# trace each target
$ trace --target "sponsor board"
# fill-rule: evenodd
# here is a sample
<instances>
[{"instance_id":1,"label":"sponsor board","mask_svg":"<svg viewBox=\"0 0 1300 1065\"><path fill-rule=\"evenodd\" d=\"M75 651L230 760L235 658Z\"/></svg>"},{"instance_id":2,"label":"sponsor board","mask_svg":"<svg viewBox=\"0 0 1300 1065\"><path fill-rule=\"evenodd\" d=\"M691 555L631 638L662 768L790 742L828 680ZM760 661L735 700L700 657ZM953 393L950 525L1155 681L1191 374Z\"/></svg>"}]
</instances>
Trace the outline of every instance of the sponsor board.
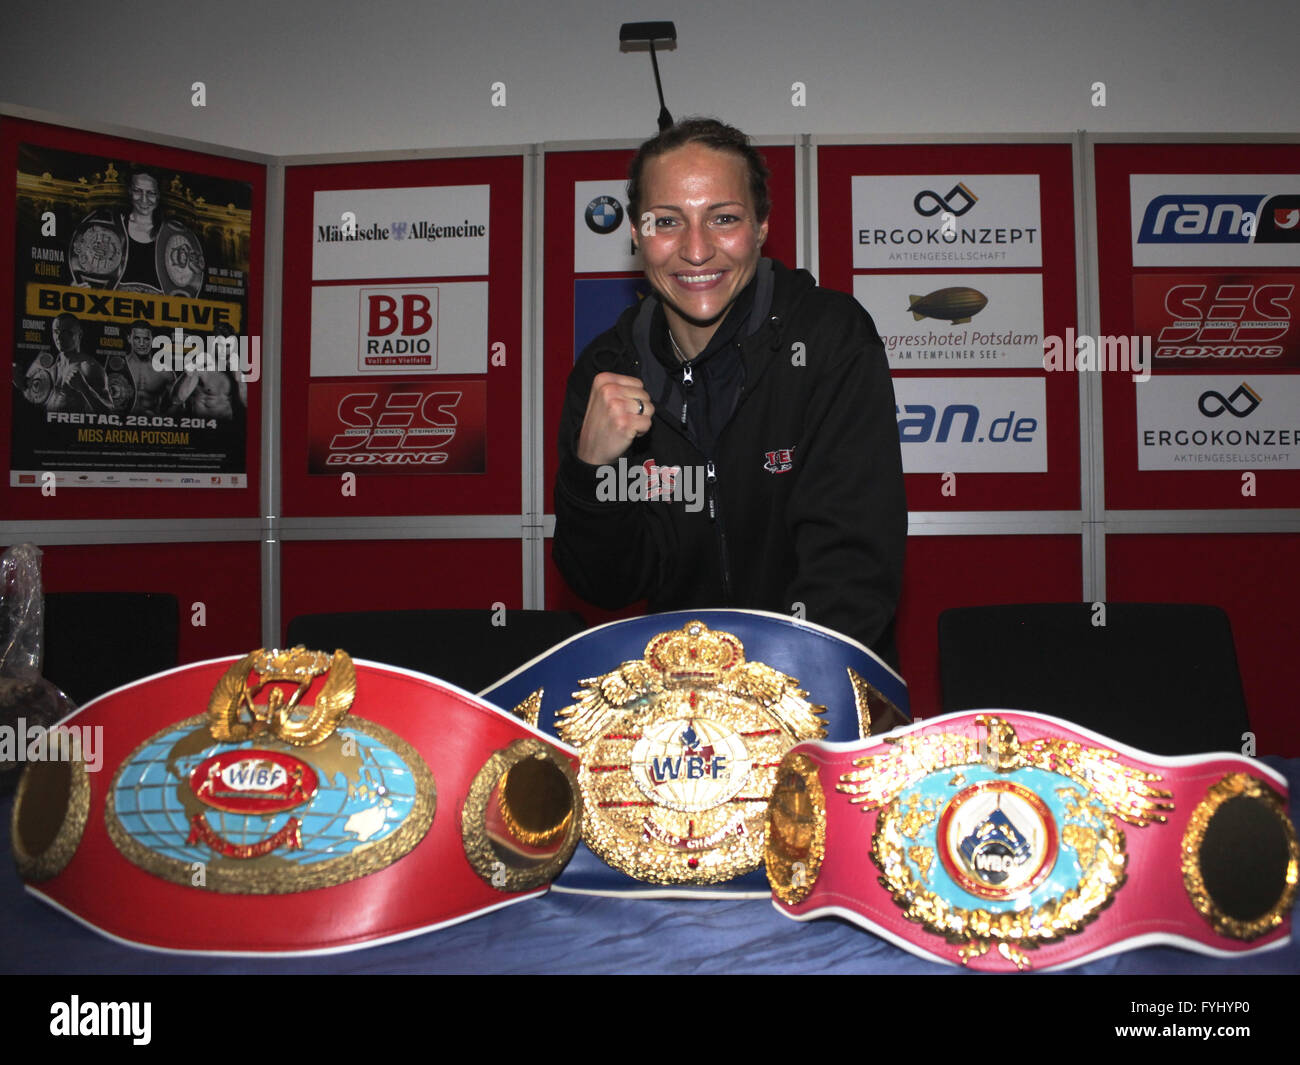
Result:
<instances>
[{"instance_id":1,"label":"sponsor board","mask_svg":"<svg viewBox=\"0 0 1300 1065\"><path fill-rule=\"evenodd\" d=\"M952 175L855 176L851 179L853 263L855 269L958 267L1038 267L1042 266L1039 176L1034 174Z\"/></svg>"},{"instance_id":2,"label":"sponsor board","mask_svg":"<svg viewBox=\"0 0 1300 1065\"><path fill-rule=\"evenodd\" d=\"M1293 174L1243 175L1239 174L1173 175L1132 174L1130 180L1133 266L1205 266L1294 267L1300 259L1300 177Z\"/></svg>"},{"instance_id":3,"label":"sponsor board","mask_svg":"<svg viewBox=\"0 0 1300 1065\"><path fill-rule=\"evenodd\" d=\"M419 382L371 380L364 383L309 383L309 474L336 474L349 471L367 474L485 473L486 415L486 380Z\"/></svg>"},{"instance_id":4,"label":"sponsor board","mask_svg":"<svg viewBox=\"0 0 1300 1065\"><path fill-rule=\"evenodd\" d=\"M643 268L641 258L632 245L630 221L627 216L626 177L612 177L606 180L580 181L574 183L574 273L617 273L640 272Z\"/></svg>"},{"instance_id":5,"label":"sponsor board","mask_svg":"<svg viewBox=\"0 0 1300 1065\"><path fill-rule=\"evenodd\" d=\"M1300 273L1222 273L1218 274L1134 274L1134 311L1136 331L1153 339L1154 354L1158 367L1235 372L1235 367L1300 367L1300 329L1295 322L1300 316Z\"/></svg>"},{"instance_id":6,"label":"sponsor board","mask_svg":"<svg viewBox=\"0 0 1300 1065\"><path fill-rule=\"evenodd\" d=\"M312 280L328 280L487 276L489 261L489 185L348 190L321 190L314 193L312 232Z\"/></svg>"},{"instance_id":7,"label":"sponsor board","mask_svg":"<svg viewBox=\"0 0 1300 1065\"><path fill-rule=\"evenodd\" d=\"M1186 375L1158 376L1136 391L1138 470L1177 470L1227 468L1300 468L1300 380L1292 375Z\"/></svg>"},{"instance_id":8,"label":"sponsor board","mask_svg":"<svg viewBox=\"0 0 1300 1065\"><path fill-rule=\"evenodd\" d=\"M574 281L574 357L575 361L585 347L598 336L613 327L620 313L652 292L652 288L645 276L634 278L614 278L580 279Z\"/></svg>"},{"instance_id":9,"label":"sponsor board","mask_svg":"<svg viewBox=\"0 0 1300 1065\"><path fill-rule=\"evenodd\" d=\"M904 473L1041 473L1047 470L1045 381L1041 378L908 377L893 380Z\"/></svg>"},{"instance_id":10,"label":"sponsor board","mask_svg":"<svg viewBox=\"0 0 1300 1065\"><path fill-rule=\"evenodd\" d=\"M487 327L488 289L487 282L463 282L437 285L315 286L312 290L311 374L315 377L432 373L461 375L487 373L488 344Z\"/></svg>"},{"instance_id":11,"label":"sponsor board","mask_svg":"<svg viewBox=\"0 0 1300 1065\"><path fill-rule=\"evenodd\" d=\"M962 366L1041 368L1043 353L1043 291L1041 275L1014 274L890 275L855 275L854 296L871 313L884 342L891 369L943 370Z\"/></svg>"}]
</instances>

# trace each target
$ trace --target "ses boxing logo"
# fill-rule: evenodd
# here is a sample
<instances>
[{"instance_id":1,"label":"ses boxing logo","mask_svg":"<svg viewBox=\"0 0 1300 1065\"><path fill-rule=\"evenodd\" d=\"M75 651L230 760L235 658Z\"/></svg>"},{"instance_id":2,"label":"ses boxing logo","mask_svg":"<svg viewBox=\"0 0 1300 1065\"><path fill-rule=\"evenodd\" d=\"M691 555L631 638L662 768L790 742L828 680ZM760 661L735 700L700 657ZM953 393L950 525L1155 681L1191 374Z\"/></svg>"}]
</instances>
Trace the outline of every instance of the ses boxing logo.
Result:
<instances>
[{"instance_id":1,"label":"ses boxing logo","mask_svg":"<svg viewBox=\"0 0 1300 1065\"><path fill-rule=\"evenodd\" d=\"M330 474L346 471L373 473L483 473L485 468L486 384L481 381L449 381L436 383L375 381L361 388L351 384L313 383L309 386L309 473Z\"/></svg>"},{"instance_id":2,"label":"ses boxing logo","mask_svg":"<svg viewBox=\"0 0 1300 1065\"><path fill-rule=\"evenodd\" d=\"M1300 330L1294 322L1300 314L1300 274L1252 273L1248 274L1159 275L1139 274L1134 276L1134 307L1137 333L1153 337L1155 358L1164 366L1176 368L1219 368L1224 360L1244 361L1269 366L1300 366Z\"/></svg>"}]
</instances>

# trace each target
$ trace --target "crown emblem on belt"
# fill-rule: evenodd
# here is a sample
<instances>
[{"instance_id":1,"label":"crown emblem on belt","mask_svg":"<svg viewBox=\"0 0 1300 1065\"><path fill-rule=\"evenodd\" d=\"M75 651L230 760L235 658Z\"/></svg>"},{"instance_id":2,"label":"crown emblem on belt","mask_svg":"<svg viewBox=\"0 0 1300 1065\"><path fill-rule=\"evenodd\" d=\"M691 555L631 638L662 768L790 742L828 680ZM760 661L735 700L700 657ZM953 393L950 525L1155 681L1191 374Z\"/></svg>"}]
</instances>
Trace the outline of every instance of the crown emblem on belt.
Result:
<instances>
[{"instance_id":1,"label":"crown emblem on belt","mask_svg":"<svg viewBox=\"0 0 1300 1065\"><path fill-rule=\"evenodd\" d=\"M213 739L238 742L266 732L292 746L313 746L331 735L348 712L356 693L356 674L349 655L339 650L333 655L297 647L287 650L258 650L244 657L227 672L215 688L209 704L210 729ZM304 720L299 715L300 703L316 677L327 674L327 679ZM297 688L287 698L277 684L297 684ZM257 704L256 697L267 688L267 703Z\"/></svg>"}]
</instances>

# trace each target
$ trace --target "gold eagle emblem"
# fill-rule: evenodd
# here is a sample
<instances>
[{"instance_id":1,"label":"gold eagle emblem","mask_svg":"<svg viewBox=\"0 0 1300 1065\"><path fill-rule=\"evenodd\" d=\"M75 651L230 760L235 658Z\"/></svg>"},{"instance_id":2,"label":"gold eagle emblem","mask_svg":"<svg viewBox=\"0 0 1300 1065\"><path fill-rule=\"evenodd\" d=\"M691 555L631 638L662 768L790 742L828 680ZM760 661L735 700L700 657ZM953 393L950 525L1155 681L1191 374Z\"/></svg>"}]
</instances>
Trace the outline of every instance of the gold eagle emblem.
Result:
<instances>
[{"instance_id":1,"label":"gold eagle emblem","mask_svg":"<svg viewBox=\"0 0 1300 1065\"><path fill-rule=\"evenodd\" d=\"M339 649L331 656L299 646L288 650L258 649L231 666L215 687L209 703L209 728L214 739L238 743L266 733L296 747L316 746L334 732L350 709L358 686L351 657ZM316 677L327 674L326 680L313 705L301 703ZM294 684L298 687L286 698L278 684ZM265 705L255 701L264 688L268 690Z\"/></svg>"}]
</instances>

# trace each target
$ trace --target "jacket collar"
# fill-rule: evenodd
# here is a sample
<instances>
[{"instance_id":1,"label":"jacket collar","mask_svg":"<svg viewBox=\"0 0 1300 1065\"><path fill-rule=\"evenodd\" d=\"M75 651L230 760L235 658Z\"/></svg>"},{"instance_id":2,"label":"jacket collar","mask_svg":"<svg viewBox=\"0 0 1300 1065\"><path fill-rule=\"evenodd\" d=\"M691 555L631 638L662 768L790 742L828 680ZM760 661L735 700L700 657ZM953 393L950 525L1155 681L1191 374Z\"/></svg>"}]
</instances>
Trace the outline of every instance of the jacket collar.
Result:
<instances>
[{"instance_id":1,"label":"jacket collar","mask_svg":"<svg viewBox=\"0 0 1300 1065\"><path fill-rule=\"evenodd\" d=\"M755 383L770 363L770 350L779 340L782 323L805 292L816 286L812 275L802 270L791 271L776 260L764 258L759 262L754 281L755 289L747 320L739 332L747 382ZM658 295L652 292L642 302L630 318L626 316L619 322L619 330L635 351L641 376L651 396L662 395L668 373L652 352L650 337L655 314L660 305Z\"/></svg>"}]
</instances>

